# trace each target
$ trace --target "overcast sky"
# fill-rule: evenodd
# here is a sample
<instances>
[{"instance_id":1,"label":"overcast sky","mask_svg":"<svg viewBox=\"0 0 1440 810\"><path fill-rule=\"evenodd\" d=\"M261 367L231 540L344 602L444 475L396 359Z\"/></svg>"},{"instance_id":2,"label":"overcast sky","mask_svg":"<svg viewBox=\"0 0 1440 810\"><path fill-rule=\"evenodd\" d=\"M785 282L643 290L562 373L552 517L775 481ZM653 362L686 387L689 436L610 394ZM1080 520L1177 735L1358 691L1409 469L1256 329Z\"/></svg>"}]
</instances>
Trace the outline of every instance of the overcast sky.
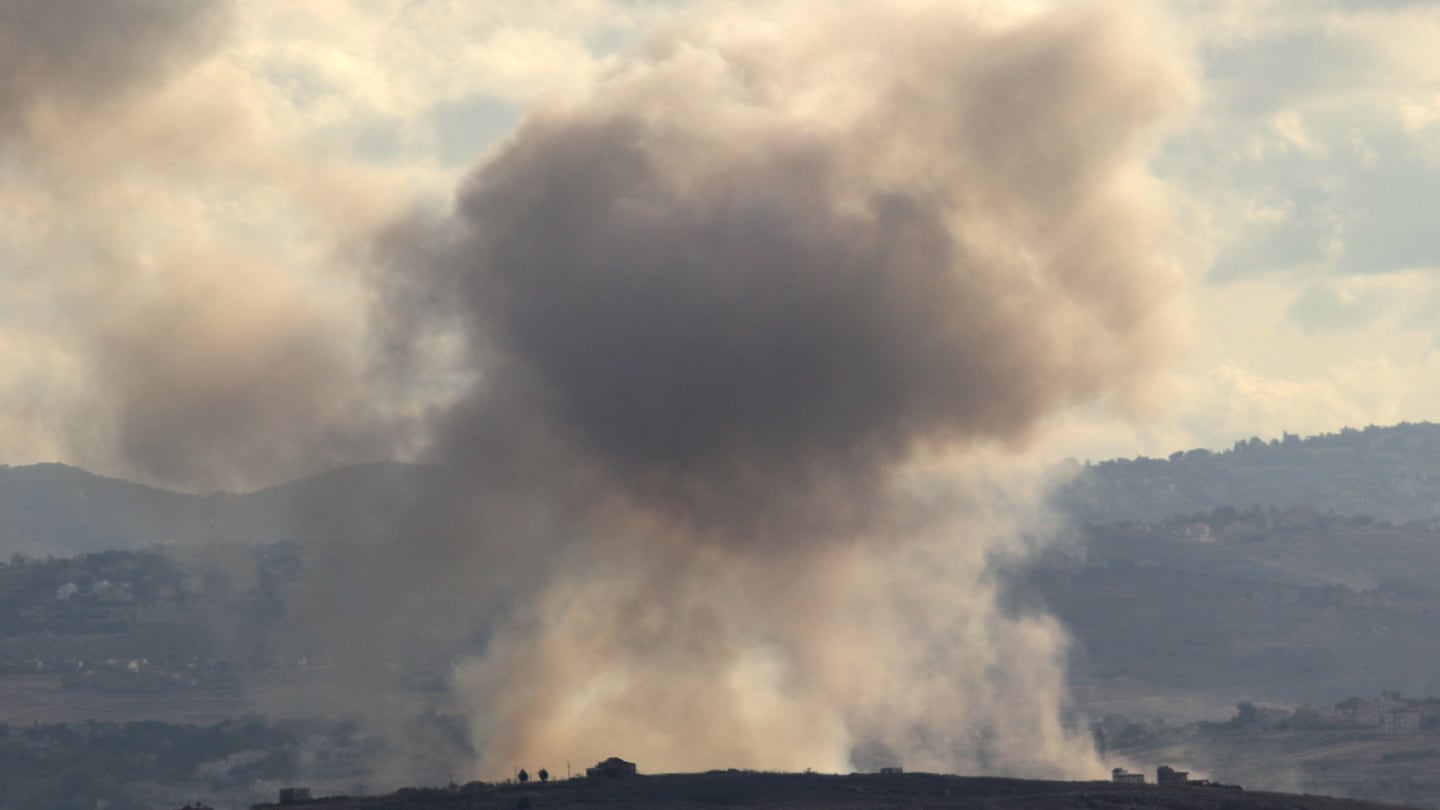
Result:
<instances>
[{"instance_id":1,"label":"overcast sky","mask_svg":"<svg viewBox=\"0 0 1440 810\"><path fill-rule=\"evenodd\" d=\"M678 15L705 15L685 2L385 0L238 3L147 0L109 5L0 0L0 331L0 462L57 460L174 486L243 488L357 459L415 455L424 444L424 413L470 382L467 370L447 360L447 335L437 332L402 376L372 374L385 342L374 321L375 296L402 293L370 284L378 233L447 212L464 177L513 132L528 110L574 100ZM1145 398L1088 405L1053 418L1030 448L1039 456L1097 458L1230 446L1236 439L1436 418L1440 392L1440 237L1435 202L1440 170L1440 1L1173 0L1161 5L1173 34L1166 42L1193 73L1195 87L1154 148L1150 167L1175 209L1174 249L1186 272L1186 335ZM997 15L1038 13L1043 2L981 2ZM774 4L754 3L750 14L770 14Z\"/></svg>"}]
</instances>

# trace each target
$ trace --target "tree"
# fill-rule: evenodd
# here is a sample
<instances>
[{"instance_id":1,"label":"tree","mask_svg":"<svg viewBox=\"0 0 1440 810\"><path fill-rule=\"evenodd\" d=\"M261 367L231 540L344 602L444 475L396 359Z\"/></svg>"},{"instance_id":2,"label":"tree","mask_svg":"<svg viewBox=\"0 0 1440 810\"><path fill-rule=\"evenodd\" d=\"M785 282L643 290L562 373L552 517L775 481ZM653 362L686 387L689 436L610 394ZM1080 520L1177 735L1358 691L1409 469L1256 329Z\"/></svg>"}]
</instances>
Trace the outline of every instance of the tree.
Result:
<instances>
[{"instance_id":1,"label":"tree","mask_svg":"<svg viewBox=\"0 0 1440 810\"><path fill-rule=\"evenodd\" d=\"M538 772L537 776L542 783L547 782L549 778L549 773L545 768L541 768Z\"/></svg>"},{"instance_id":2,"label":"tree","mask_svg":"<svg viewBox=\"0 0 1440 810\"><path fill-rule=\"evenodd\" d=\"M524 783L528 782L529 778L529 774L525 769L521 769L517 774L517 778L519 782Z\"/></svg>"}]
</instances>

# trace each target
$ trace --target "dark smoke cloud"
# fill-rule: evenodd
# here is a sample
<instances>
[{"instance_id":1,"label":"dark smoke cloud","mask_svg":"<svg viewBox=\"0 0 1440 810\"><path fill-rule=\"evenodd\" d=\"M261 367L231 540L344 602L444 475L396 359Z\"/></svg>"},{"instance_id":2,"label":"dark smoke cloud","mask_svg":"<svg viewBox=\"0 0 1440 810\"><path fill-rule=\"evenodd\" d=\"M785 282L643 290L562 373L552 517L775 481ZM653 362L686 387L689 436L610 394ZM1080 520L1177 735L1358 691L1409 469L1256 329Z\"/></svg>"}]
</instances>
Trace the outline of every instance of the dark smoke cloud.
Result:
<instances>
[{"instance_id":1,"label":"dark smoke cloud","mask_svg":"<svg viewBox=\"0 0 1440 810\"><path fill-rule=\"evenodd\" d=\"M376 694L444 672L469 716L479 774L625 754L652 770L725 766L843 769L857 751L890 751L914 768L1096 776L1089 744L1062 724L1064 633L1050 620L1002 611L990 561L1026 551L1016 528L1036 523L1025 482L1009 504L977 497L993 463L1071 405L1138 398L1182 331L1166 194L1146 173L1146 155L1170 115L1184 109L1190 81L1158 23L1131 5L1094 5L1018 15L984 4L863 2L714 5L679 21L576 98L542 106L464 184L449 216L385 234L369 334L345 318L354 301L328 301L325 279L301 281L265 256L227 255L225 239L181 238L154 257L107 223L119 194L89 212L110 279L84 285L82 345L94 393L84 443L152 481L233 484L356 457L388 455L412 439L402 428L425 421L438 471L415 501L361 539L336 530L305 551L312 576L289 600L287 655L320 650L333 665L317 706L399 726ZM72 104L162 81L219 18L156 3L134 17L100 6L137 51L101 47L50 84L26 77L5 108L35 110L54 97ZM8 57L24 78L67 50L39 24L36 47ZM105 181L71 171L82 199ZM27 18L64 27L63 20L24 4ZM448 403L431 417L415 404Z\"/></svg>"},{"instance_id":2,"label":"dark smoke cloud","mask_svg":"<svg viewBox=\"0 0 1440 810\"><path fill-rule=\"evenodd\" d=\"M401 425L411 397L369 345L362 314L365 291L348 275L342 251L325 244L365 239L384 206L355 201L369 190L363 171L300 163L266 119L264 92L250 85L218 86L216 82L240 78L223 58L235 12L227 0L0 0L0 155L32 220L15 230L15 246L39 245L34 271L14 270L7 287L18 301L31 296L60 312L23 313L0 324L0 339L16 354L50 354L64 361L35 374L51 388L7 436L8 446L65 458L101 472L191 491L250 488L356 461L396 457L418 436ZM276 224L260 222L269 206L277 209Z\"/></svg>"},{"instance_id":3,"label":"dark smoke cloud","mask_svg":"<svg viewBox=\"0 0 1440 810\"><path fill-rule=\"evenodd\" d=\"M386 458L395 450L392 441L376 437L374 411L357 393L363 371L347 351L345 340L354 336L335 310L316 305L318 298L277 277L272 268L203 255L206 267L166 266L154 282L138 268L116 268L128 289L95 303L89 355L94 365L95 402L89 420L131 471L148 479L191 486L231 486L249 484L255 471L297 475L362 458Z\"/></svg>"},{"instance_id":4,"label":"dark smoke cloud","mask_svg":"<svg viewBox=\"0 0 1440 810\"><path fill-rule=\"evenodd\" d=\"M226 20L227 0L3 0L0 4L0 106L0 124L7 128L22 126L25 115L47 105L99 105L112 102L135 87L161 79L217 41Z\"/></svg>"},{"instance_id":5,"label":"dark smoke cloud","mask_svg":"<svg viewBox=\"0 0 1440 810\"><path fill-rule=\"evenodd\" d=\"M477 381L440 425L435 453L458 476L449 502L422 504L423 528L376 552L407 615L442 615L436 635L484 637L483 653L457 670L456 685L471 714L481 774L557 756L586 760L628 750L653 767L847 767L852 745L895 752L917 767L1079 775L1099 770L1088 744L1062 727L1064 634L1049 619L1005 615L989 561L1024 552L1012 510L965 496L996 453L1025 443L1051 415L1079 403L1136 399L1183 331L1165 192L1145 172L1145 157L1163 123L1190 95L1186 66L1166 49L1162 26L1130 6L1095 5L1031 15L997 15L947 4L797 4L765 11L721 5L674 27L580 98L539 108L464 185L449 221L397 231L385 245L398 294L382 317L402 358L407 325L427 335L459 328ZM364 621L339 635L398 650ZM464 592L466 570L485 582Z\"/></svg>"},{"instance_id":6,"label":"dark smoke cloud","mask_svg":"<svg viewBox=\"0 0 1440 810\"><path fill-rule=\"evenodd\" d=\"M1136 72L1127 42L1090 16L1068 15L998 35L931 8L902 25L880 22L883 56L864 66L852 52L766 53L702 30L679 33L618 72L585 104L534 114L500 153L466 182L456 216L457 240L434 267L455 292L474 340L497 365L465 417L495 422L454 427L461 438L534 419L643 508L657 510L693 529L739 536L831 534L863 528L893 468L920 449L1023 439L1047 413L1131 386L1153 368L1175 336L1169 303L1179 278L1157 249L1151 218L1119 186L1151 121L1172 106L1173 83ZM796 109L818 83L834 95L832 108ZM491 400L497 390L525 391L527 396ZM826 45L800 34L796 50Z\"/></svg>"}]
</instances>

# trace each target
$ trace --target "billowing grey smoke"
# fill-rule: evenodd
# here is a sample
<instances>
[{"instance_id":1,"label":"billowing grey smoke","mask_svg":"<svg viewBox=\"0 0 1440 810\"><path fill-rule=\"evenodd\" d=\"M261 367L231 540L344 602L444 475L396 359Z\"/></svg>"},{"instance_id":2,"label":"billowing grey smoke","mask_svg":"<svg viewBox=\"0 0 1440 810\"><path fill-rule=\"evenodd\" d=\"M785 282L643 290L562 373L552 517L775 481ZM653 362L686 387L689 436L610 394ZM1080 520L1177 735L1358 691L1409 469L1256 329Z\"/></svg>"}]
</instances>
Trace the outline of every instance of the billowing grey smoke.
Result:
<instances>
[{"instance_id":1,"label":"billowing grey smoke","mask_svg":"<svg viewBox=\"0 0 1440 810\"><path fill-rule=\"evenodd\" d=\"M206 115L170 123L163 102L123 117L164 119L117 142L87 135L86 105L163 84L206 44L217 15L210 5L161 2L103 5L0 1L0 135L58 188L49 210L70 210L91 252L64 257L77 337L60 343L82 359L65 415L83 425L64 439L149 480L225 486L391 451L409 441L396 427L474 378L431 422L437 473L427 498L395 525L311 549L314 577L290 602L291 653L324 646L334 664L321 708L374 711L376 690L461 656L451 680L470 718L478 776L623 754L650 770L728 766L838 769L891 754L913 768L1042 774L1095 774L1089 746L1062 723L1064 634L1050 619L1003 612L991 563L1026 552L1017 532L1038 525L1033 488L1003 460L1068 406L1137 397L1178 336L1181 275L1168 255L1167 193L1146 174L1145 158L1163 123L1186 105L1189 77L1158 24L1129 4L1019 13L1001 3L867 2L709 5L675 24L577 98L543 105L468 179L448 220L388 232L371 335L351 322L354 288L321 273L304 274L234 234L168 233L128 209L135 178L185 158L226 182L229 150L195 157L210 134L247 156L243 125L217 127ZM353 200L273 157L230 170L268 172L280 191L347 212ZM431 380L458 358L466 373Z\"/></svg>"},{"instance_id":2,"label":"billowing grey smoke","mask_svg":"<svg viewBox=\"0 0 1440 810\"><path fill-rule=\"evenodd\" d=\"M995 450L1023 442L1049 415L1074 404L1133 396L1177 338L1179 273L1166 252L1165 196L1143 171L1155 128L1187 98L1187 77L1155 25L1127 5L1004 16L944 4L852 3L718 10L671 29L582 98L538 110L466 183L441 239L399 263L406 283L441 292L391 322L420 324L452 316L465 332L481 380L446 423L438 447L484 499L464 533L443 543L490 549L518 583L482 656L459 671L486 774L514 764L632 754L654 769L729 765L845 768L853 745L886 746L919 767L1078 774L1098 769L1085 744L1061 727L1063 636L1047 619L1004 615L987 572L993 558L1018 552L1016 510L972 498ZM412 567L455 570L442 544Z\"/></svg>"},{"instance_id":3,"label":"billowing grey smoke","mask_svg":"<svg viewBox=\"0 0 1440 810\"><path fill-rule=\"evenodd\" d=\"M1122 389L1151 368L1171 341L1175 273L1155 251L1152 216L1127 184L1149 124L1172 104L1172 70L1157 78L1119 34L1088 18L1049 19L1003 33L934 9L878 19L858 53L855 27L872 12L817 15L843 42L817 42L814 32L776 43L793 32L678 33L620 71L585 104L534 114L503 152L476 173L462 190L456 226L463 233L440 266L455 286L476 341L500 358L482 397L497 389L526 390L520 406L640 503L698 528L754 537L856 528L893 466L920 448L1023 438L1047 412Z\"/></svg>"},{"instance_id":4,"label":"billowing grey smoke","mask_svg":"<svg viewBox=\"0 0 1440 810\"><path fill-rule=\"evenodd\" d=\"M316 239L367 240L370 226L346 200L345 173L296 164L263 120L263 101L252 86L215 86L239 78L217 59L229 43L234 10L226 0L0 0L0 167L9 179L0 201L18 220L0 236L5 288L16 304L0 326L7 362L30 370L6 386L0 442L9 454L62 457L99 471L190 490L254 486L396 452L402 431L386 414L406 397L386 395L373 378L355 287L329 265L335 257L283 255L269 244L284 227L304 229L331 217L356 222L318 227ZM245 203L275 209L279 228L255 222Z\"/></svg>"},{"instance_id":5,"label":"billowing grey smoke","mask_svg":"<svg viewBox=\"0 0 1440 810\"><path fill-rule=\"evenodd\" d=\"M125 2L85 2L81 0L0 0L0 105L0 127L19 126L27 114L41 113L46 105L100 105L113 102L135 85L160 77L214 41L224 19L224 0L129 0Z\"/></svg>"}]
</instances>

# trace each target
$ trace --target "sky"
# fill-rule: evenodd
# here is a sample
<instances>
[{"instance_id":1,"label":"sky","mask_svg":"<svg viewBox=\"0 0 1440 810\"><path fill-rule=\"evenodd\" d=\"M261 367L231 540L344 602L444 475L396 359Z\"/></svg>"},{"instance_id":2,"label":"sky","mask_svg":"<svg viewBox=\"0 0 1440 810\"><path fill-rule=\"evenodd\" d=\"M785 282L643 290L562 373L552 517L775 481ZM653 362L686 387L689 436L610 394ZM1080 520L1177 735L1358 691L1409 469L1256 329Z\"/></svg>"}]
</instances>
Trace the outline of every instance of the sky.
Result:
<instances>
[{"instance_id":1,"label":"sky","mask_svg":"<svg viewBox=\"0 0 1440 810\"><path fill-rule=\"evenodd\" d=\"M700 21L764 18L805 4L539 0L531 3L363 0L316 3L137 0L111 6L0 0L0 264L0 462L58 461L178 489L249 489L351 461L423 456L433 413L476 382L453 333L401 323L387 299L437 294L377 269L450 211L473 170L503 150L524 120L582 102L661 32ZM1225 448L1240 439L1436 418L1440 391L1440 235L1429 203L1440 174L1440 2L1172 0L1148 5L1162 44L1186 71L1147 145L1148 198L1167 212L1167 249L1184 280L1171 312L1176 334L1144 390L1096 397L1050 414L1022 443L1037 458L1161 455L1195 447ZM1043 13L1045 2L972 2L978 13L1003 18Z\"/></svg>"}]
</instances>

